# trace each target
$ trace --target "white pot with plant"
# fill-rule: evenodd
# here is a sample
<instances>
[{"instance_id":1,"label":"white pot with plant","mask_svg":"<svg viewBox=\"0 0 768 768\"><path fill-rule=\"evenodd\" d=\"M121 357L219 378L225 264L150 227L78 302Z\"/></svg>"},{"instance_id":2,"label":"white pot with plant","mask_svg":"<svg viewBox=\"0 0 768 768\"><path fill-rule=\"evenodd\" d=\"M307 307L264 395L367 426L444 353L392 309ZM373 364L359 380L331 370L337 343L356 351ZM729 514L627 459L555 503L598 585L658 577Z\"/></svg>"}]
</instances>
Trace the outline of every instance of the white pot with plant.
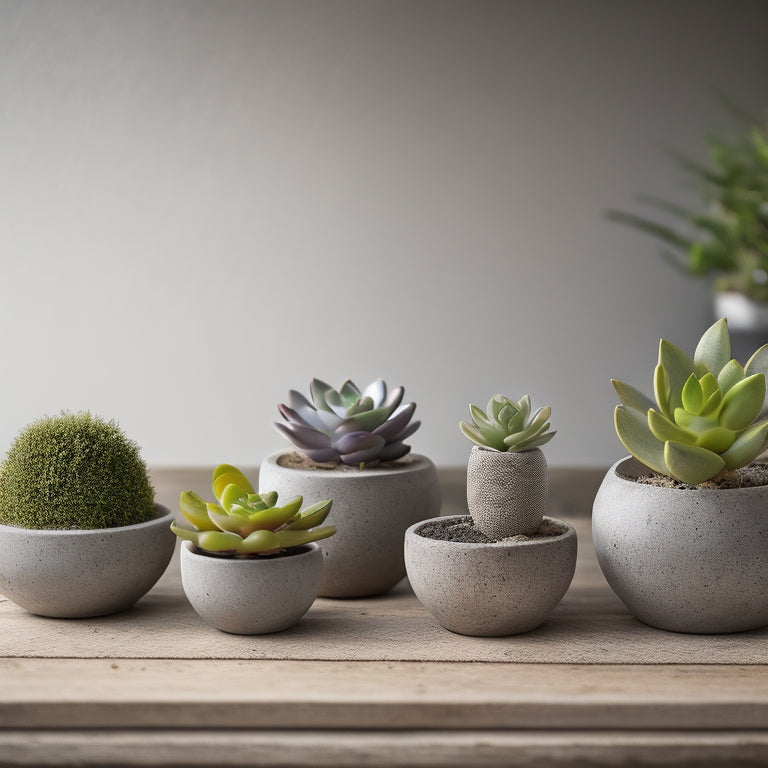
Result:
<instances>
[{"instance_id":1,"label":"white pot with plant","mask_svg":"<svg viewBox=\"0 0 768 768\"><path fill-rule=\"evenodd\" d=\"M621 402L614 413L617 436L634 458L621 460L609 470L596 497L593 512L593 536L599 563L609 584L633 614L646 623L667 630L696 633L718 633L744 631L768 625L768 468L753 461L766 448L768 432L768 401L765 394L768 369L768 344L757 350L744 367L732 358L727 322L721 318L704 333L692 357L662 338L654 378L655 401L620 380L613 383Z\"/></svg>"},{"instance_id":2,"label":"white pot with plant","mask_svg":"<svg viewBox=\"0 0 768 768\"><path fill-rule=\"evenodd\" d=\"M443 627L460 634L480 636L502 636L530 631L540 625L566 592L574 574L577 548L576 530L566 522L545 517L548 480L547 463L540 448L556 434L549 430L550 408L542 408L532 414L530 398L526 395L517 402L498 394L491 399L486 412L471 404L472 423L460 422L461 431L474 442L467 471L467 498L470 515L429 519L411 526L406 533L405 554L408 577L417 597Z\"/></svg>"},{"instance_id":3,"label":"white pot with plant","mask_svg":"<svg viewBox=\"0 0 768 768\"><path fill-rule=\"evenodd\" d=\"M201 617L220 630L237 634L262 634L278 632L293 626L309 609L317 596L323 569L323 557L316 542L335 534L334 526L320 527L331 508L332 500L323 500L301 511L303 499L300 495L278 507L276 492L256 493L247 477L235 467L225 464L217 467L212 474L212 489L218 503L208 503L191 491L182 493L180 499L181 514L195 527L191 529L173 522L171 529L183 542L181 556L182 585L191 605Z\"/></svg>"},{"instance_id":4,"label":"white pot with plant","mask_svg":"<svg viewBox=\"0 0 768 768\"><path fill-rule=\"evenodd\" d=\"M756 116L745 119L743 111L735 110L734 114L744 123L743 132L734 138L715 138L708 140L708 161L698 162L677 154L680 166L701 194L701 207L697 210L651 196L643 196L641 200L680 222L682 226L670 226L665 222L623 211L610 210L607 215L613 220L630 225L660 240L664 244L663 256L686 273L699 277L713 276L715 317L727 317L731 331L765 331L768 327L768 219L765 210L768 195L768 124Z\"/></svg>"},{"instance_id":5,"label":"white pot with plant","mask_svg":"<svg viewBox=\"0 0 768 768\"><path fill-rule=\"evenodd\" d=\"M328 520L338 528L338 534L321 545L325 561L325 571L320 596L346 598L385 594L404 577L403 542L406 529L416 521L438 513L440 508L440 492L436 469L428 458L410 453L410 447L404 441L416 431L420 423L411 421L416 405L402 402L404 391L402 386L390 391L382 379L373 382L362 391L349 379L337 390L316 378L310 384L312 403L295 389L289 392L288 403L277 406L285 421L275 425L299 451L281 451L268 457L260 465L259 488L273 488L283 495L291 496L301 494L315 498L331 498L334 506Z\"/></svg>"},{"instance_id":6,"label":"white pot with plant","mask_svg":"<svg viewBox=\"0 0 768 768\"><path fill-rule=\"evenodd\" d=\"M64 413L28 424L15 438L0 468L0 593L32 613L57 618L85 618L115 613L131 607L157 582L169 563L174 547L174 538L167 529L174 515L166 508L155 503L153 489L137 445L128 439L116 423L85 413Z\"/></svg>"}]
</instances>

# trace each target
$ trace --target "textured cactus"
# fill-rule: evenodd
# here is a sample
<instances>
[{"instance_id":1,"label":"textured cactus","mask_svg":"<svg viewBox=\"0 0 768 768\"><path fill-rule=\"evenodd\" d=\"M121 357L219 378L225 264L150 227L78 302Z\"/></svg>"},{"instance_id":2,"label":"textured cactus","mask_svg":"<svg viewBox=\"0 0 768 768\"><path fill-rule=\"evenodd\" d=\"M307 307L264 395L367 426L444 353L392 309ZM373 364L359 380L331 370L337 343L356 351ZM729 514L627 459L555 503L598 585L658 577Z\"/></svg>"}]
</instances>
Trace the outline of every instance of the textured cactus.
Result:
<instances>
[{"instance_id":1,"label":"textured cactus","mask_svg":"<svg viewBox=\"0 0 768 768\"><path fill-rule=\"evenodd\" d=\"M652 470L694 486L716 477L725 470L734 470L750 464L766 446L768 405L766 398L766 375L768 371L768 344L757 350L744 367L731 358L731 346L726 320L721 318L706 331L697 345L693 359L674 345L662 338L654 378L656 403L633 387L618 380L612 381L622 404L615 409L615 425L618 436L629 452Z\"/></svg>"},{"instance_id":2,"label":"textured cactus","mask_svg":"<svg viewBox=\"0 0 768 768\"><path fill-rule=\"evenodd\" d=\"M460 428L464 435L479 446L502 452L520 452L534 449L548 442L557 433L549 431L551 407L542 407L532 414L530 397L526 394L517 402L496 393L489 402L485 413L477 406L469 404L472 422L460 421Z\"/></svg>"},{"instance_id":3,"label":"textured cactus","mask_svg":"<svg viewBox=\"0 0 768 768\"><path fill-rule=\"evenodd\" d=\"M213 554L239 556L269 555L331 536L336 532L335 527L314 528L323 522L331 509L331 500L320 501L300 513L303 498L299 495L282 506L276 506L278 494L274 492L257 494L244 474L231 465L222 464L213 471L212 490L219 503L208 503L191 491L183 492L180 497L180 505L183 515L195 527L194 531L172 522L171 529L179 538L191 541L200 549Z\"/></svg>"},{"instance_id":4,"label":"textured cactus","mask_svg":"<svg viewBox=\"0 0 768 768\"><path fill-rule=\"evenodd\" d=\"M144 522L152 518L155 512L154 492L137 445L126 437L117 424L81 411L43 418L26 426L14 440L0 469L0 522L9 525L37 529L90 529L119 527Z\"/></svg>"},{"instance_id":5,"label":"textured cactus","mask_svg":"<svg viewBox=\"0 0 768 768\"><path fill-rule=\"evenodd\" d=\"M405 389L399 387L389 392L382 378L372 382L362 391L349 379L337 391L317 378L310 382L311 402L294 389L288 393L288 404L281 404L277 407L286 422L275 425L292 443L311 459L317 462L341 461L345 464L375 466L381 461L394 461L404 456L411 449L403 441L415 432L421 422L410 422L417 405L413 403L401 404Z\"/></svg>"}]
</instances>

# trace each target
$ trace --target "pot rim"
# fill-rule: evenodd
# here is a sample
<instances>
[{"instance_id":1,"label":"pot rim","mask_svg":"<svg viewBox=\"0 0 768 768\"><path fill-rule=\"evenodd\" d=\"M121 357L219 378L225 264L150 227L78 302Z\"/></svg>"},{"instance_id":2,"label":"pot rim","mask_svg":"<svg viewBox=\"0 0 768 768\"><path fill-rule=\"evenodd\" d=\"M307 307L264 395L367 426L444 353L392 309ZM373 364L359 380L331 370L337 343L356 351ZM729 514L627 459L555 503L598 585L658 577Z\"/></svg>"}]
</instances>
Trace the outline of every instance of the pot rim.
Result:
<instances>
[{"instance_id":1,"label":"pot rim","mask_svg":"<svg viewBox=\"0 0 768 768\"><path fill-rule=\"evenodd\" d=\"M553 546L561 543L570 538L576 538L576 531L573 525L566 521L544 515L544 519L566 527L566 531L561 534L538 539L532 539L525 541L514 541L507 539L491 542L462 542L438 539L423 536L418 533L416 529L427 523L439 521L467 519L471 519L471 515L449 515L447 516L439 516L419 521L408 528L405 533L405 538L415 538L432 543L437 546L454 547L458 546L472 550L516 548L520 547Z\"/></svg>"},{"instance_id":2,"label":"pot rim","mask_svg":"<svg viewBox=\"0 0 768 768\"><path fill-rule=\"evenodd\" d=\"M119 526L106 528L78 529L32 528L4 524L0 524L0 532L25 533L34 536L78 536L101 535L124 531L134 531L156 527L166 524L170 525L175 516L173 512L166 506L156 502L154 505L155 513L151 519L143 522L124 526Z\"/></svg>"},{"instance_id":3,"label":"pot rim","mask_svg":"<svg viewBox=\"0 0 768 768\"><path fill-rule=\"evenodd\" d=\"M214 562L223 565L218 565L213 567L253 567L252 564L258 563L260 567L266 567L266 563L278 562L282 563L295 558L304 558L312 556L315 551L319 551L320 548L317 542L310 542L301 546L307 549L304 551L292 553L286 556L278 558L243 558L223 556L213 556L197 551L193 542L188 540L182 542L182 549L185 550L185 557L190 557L196 560L203 560L207 562Z\"/></svg>"},{"instance_id":4,"label":"pot rim","mask_svg":"<svg viewBox=\"0 0 768 768\"><path fill-rule=\"evenodd\" d=\"M397 462L402 462L402 466L389 466L385 468L374 467L356 471L350 466L343 470L339 468L327 469L306 469L282 466L278 462L279 458L290 453L302 453L298 448L288 448L270 454L263 459L262 466L267 464L277 469L312 477L334 477L357 478L399 476L418 471L422 471L433 466L433 462L427 457L421 454L410 452Z\"/></svg>"},{"instance_id":5,"label":"pot rim","mask_svg":"<svg viewBox=\"0 0 768 768\"><path fill-rule=\"evenodd\" d=\"M718 494L725 493L731 495L738 493L746 495L753 495L768 494L768 485L733 488L704 488L700 487L690 488L674 488L636 483L635 478L642 474L654 473L654 471L632 456L627 455L613 463L607 473L607 477L614 479L626 486L651 493L658 493L693 494ZM629 464L639 474L628 473L629 476L619 473L619 468L625 464ZM764 462L752 462L755 463L764 464Z\"/></svg>"}]
</instances>

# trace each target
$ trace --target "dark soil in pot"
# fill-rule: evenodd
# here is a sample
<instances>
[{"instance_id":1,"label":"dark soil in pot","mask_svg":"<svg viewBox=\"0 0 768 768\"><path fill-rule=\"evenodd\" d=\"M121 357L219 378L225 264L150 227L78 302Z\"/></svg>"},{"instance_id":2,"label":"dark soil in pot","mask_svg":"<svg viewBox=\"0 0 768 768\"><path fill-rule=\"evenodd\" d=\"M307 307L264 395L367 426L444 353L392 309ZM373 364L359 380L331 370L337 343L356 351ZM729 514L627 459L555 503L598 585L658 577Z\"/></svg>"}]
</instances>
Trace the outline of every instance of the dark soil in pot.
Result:
<instances>
[{"instance_id":1,"label":"dark soil in pot","mask_svg":"<svg viewBox=\"0 0 768 768\"><path fill-rule=\"evenodd\" d=\"M493 539L487 536L473 524L471 516L464 516L460 517L450 517L443 520L430 521L416 529L416 533L421 536L432 539L465 543L493 543L497 541L529 541L545 539L554 536L562 535L567 532L567 528L557 523L551 519L545 518L537 532L531 535L520 534L504 539Z\"/></svg>"}]
</instances>

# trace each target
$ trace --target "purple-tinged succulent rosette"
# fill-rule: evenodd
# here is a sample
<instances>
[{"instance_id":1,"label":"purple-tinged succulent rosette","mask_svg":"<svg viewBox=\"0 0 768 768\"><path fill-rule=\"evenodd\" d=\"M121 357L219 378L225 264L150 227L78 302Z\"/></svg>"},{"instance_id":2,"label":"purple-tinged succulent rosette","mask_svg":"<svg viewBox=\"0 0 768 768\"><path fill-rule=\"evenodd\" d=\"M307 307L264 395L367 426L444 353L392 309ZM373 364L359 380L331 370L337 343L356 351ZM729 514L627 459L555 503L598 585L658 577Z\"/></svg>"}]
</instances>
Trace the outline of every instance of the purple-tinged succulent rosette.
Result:
<instances>
[{"instance_id":1,"label":"purple-tinged succulent rosette","mask_svg":"<svg viewBox=\"0 0 768 768\"><path fill-rule=\"evenodd\" d=\"M362 391L349 379L337 390L317 378L310 382L311 402L302 394L294 390L289 391L287 404L279 404L278 409L286 422L274 424L298 449L315 462L341 462L348 465L375 466L381 462L394 461L406 455L411 447L403 442L421 426L419 421L411 421L416 407L415 403L402 403L404 388L398 387L390 391L382 378L372 382Z\"/></svg>"}]
</instances>

